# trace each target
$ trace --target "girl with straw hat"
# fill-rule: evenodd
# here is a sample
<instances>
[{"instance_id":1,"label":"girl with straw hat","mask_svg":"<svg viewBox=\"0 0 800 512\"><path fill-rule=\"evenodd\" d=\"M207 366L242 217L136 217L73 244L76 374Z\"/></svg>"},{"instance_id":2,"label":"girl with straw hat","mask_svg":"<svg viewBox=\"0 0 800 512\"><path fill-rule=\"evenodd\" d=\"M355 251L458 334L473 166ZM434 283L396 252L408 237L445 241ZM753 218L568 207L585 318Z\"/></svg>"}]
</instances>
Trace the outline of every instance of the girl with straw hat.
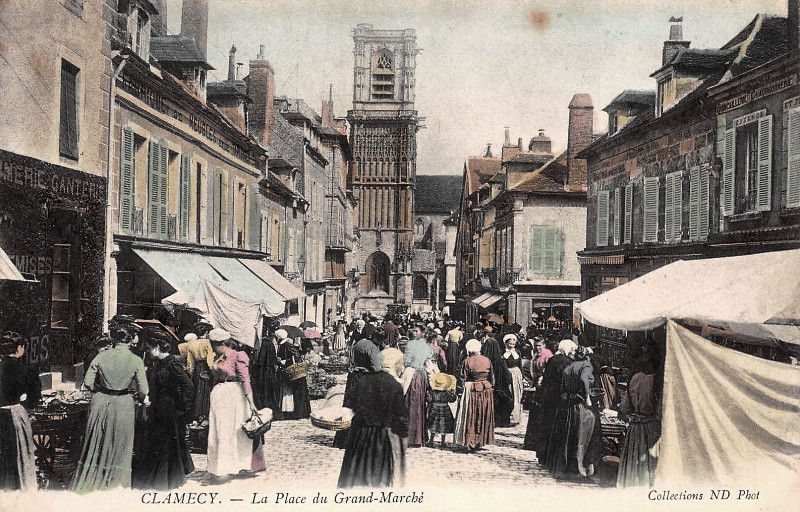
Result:
<instances>
[{"instance_id":1,"label":"girl with straw hat","mask_svg":"<svg viewBox=\"0 0 800 512\"><path fill-rule=\"evenodd\" d=\"M455 402L457 397L455 392L456 382L456 378L452 375L439 372L432 376L430 380L430 390L428 391L429 409L427 421L428 427L431 434L429 444L432 445L436 434L441 434L441 446L445 446L445 438L447 434L454 434L455 430L455 420L452 409L449 404Z\"/></svg>"}]
</instances>

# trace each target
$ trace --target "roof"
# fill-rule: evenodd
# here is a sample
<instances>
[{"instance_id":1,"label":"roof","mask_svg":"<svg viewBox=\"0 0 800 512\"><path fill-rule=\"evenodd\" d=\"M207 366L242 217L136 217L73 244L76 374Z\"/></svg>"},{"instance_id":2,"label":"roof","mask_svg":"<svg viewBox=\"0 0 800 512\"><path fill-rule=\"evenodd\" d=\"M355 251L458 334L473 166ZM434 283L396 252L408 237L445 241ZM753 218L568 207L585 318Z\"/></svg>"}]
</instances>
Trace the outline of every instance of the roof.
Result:
<instances>
[{"instance_id":1,"label":"roof","mask_svg":"<svg viewBox=\"0 0 800 512\"><path fill-rule=\"evenodd\" d=\"M552 158L544 165L532 173L514 186L509 188L509 191L516 192L534 193L561 192L565 191L564 184L567 180L567 171L566 167L567 157L566 151Z\"/></svg>"},{"instance_id":2,"label":"roof","mask_svg":"<svg viewBox=\"0 0 800 512\"><path fill-rule=\"evenodd\" d=\"M208 70L214 69L206 60L198 49L194 37L175 35L167 35L169 36L152 37L150 43L150 51L153 57L158 61L167 63L171 62L196 64Z\"/></svg>"},{"instance_id":3,"label":"roof","mask_svg":"<svg viewBox=\"0 0 800 512\"><path fill-rule=\"evenodd\" d=\"M654 106L656 98L656 92L651 90L632 90L628 89L617 95L603 110L609 112L613 107L620 106L640 106L649 108Z\"/></svg>"},{"instance_id":4,"label":"roof","mask_svg":"<svg viewBox=\"0 0 800 512\"><path fill-rule=\"evenodd\" d=\"M583 108L588 108L593 107L591 95L583 93L579 93L574 95L568 107Z\"/></svg>"},{"instance_id":5,"label":"roof","mask_svg":"<svg viewBox=\"0 0 800 512\"><path fill-rule=\"evenodd\" d=\"M467 196L480 188L484 184L488 182L495 174L501 170L501 162L500 158L469 157L465 165L465 169L467 180Z\"/></svg>"},{"instance_id":6,"label":"roof","mask_svg":"<svg viewBox=\"0 0 800 512\"><path fill-rule=\"evenodd\" d=\"M447 214L459 208L460 197L459 193L463 186L463 177L455 175L417 175L414 196L416 214Z\"/></svg>"},{"instance_id":7,"label":"roof","mask_svg":"<svg viewBox=\"0 0 800 512\"><path fill-rule=\"evenodd\" d=\"M669 67L674 67L680 69L685 69L705 71L714 70L727 65L733 59L733 54L730 50L716 49L704 49L680 48L674 56L664 65L654 72L651 76L655 75Z\"/></svg>"},{"instance_id":8,"label":"roof","mask_svg":"<svg viewBox=\"0 0 800 512\"><path fill-rule=\"evenodd\" d=\"M773 60L788 52L790 48L788 38L788 19L781 17L758 14L750 24L722 48L736 50L737 54L730 68L730 77L736 77L748 71Z\"/></svg>"},{"instance_id":9,"label":"roof","mask_svg":"<svg viewBox=\"0 0 800 512\"><path fill-rule=\"evenodd\" d=\"M542 165L548 162L553 158L553 154L533 153L520 153L512 158L512 159L505 162L506 163L514 164L519 163L530 163Z\"/></svg>"}]
</instances>

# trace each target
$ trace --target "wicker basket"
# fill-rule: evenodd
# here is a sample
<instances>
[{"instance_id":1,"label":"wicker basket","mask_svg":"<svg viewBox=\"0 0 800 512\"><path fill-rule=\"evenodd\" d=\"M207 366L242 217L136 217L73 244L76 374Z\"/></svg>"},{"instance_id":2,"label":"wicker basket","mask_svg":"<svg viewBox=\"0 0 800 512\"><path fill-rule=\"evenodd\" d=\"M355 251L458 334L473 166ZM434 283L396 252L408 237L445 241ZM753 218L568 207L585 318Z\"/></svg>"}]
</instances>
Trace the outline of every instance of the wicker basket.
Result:
<instances>
[{"instance_id":1,"label":"wicker basket","mask_svg":"<svg viewBox=\"0 0 800 512\"><path fill-rule=\"evenodd\" d=\"M337 431L349 428L352 420L325 420L318 417L313 413L310 416L310 421L314 426L328 430ZM336 393L329 396L325 406L329 403L332 398L339 395L343 395L343 393Z\"/></svg>"},{"instance_id":2,"label":"wicker basket","mask_svg":"<svg viewBox=\"0 0 800 512\"><path fill-rule=\"evenodd\" d=\"M307 363L302 362L300 363L296 363L286 367L285 372L289 380L297 380L306 377L307 373Z\"/></svg>"}]
</instances>

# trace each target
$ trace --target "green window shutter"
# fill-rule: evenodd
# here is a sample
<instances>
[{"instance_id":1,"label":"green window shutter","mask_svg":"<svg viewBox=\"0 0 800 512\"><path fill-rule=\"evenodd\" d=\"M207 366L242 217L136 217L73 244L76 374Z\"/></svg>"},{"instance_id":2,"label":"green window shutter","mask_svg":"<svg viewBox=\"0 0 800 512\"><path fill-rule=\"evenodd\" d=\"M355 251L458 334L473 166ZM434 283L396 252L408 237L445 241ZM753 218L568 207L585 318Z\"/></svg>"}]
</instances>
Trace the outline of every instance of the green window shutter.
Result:
<instances>
[{"instance_id":1,"label":"green window shutter","mask_svg":"<svg viewBox=\"0 0 800 512\"><path fill-rule=\"evenodd\" d=\"M229 186L225 176L220 170L220 220L220 237L219 239L221 244L225 244L227 242L229 229L228 220L228 216L230 200Z\"/></svg>"},{"instance_id":2,"label":"green window shutter","mask_svg":"<svg viewBox=\"0 0 800 512\"><path fill-rule=\"evenodd\" d=\"M211 232L214 245L219 244L220 238L220 229L221 203L220 199L221 195L221 184L222 176L219 170L213 170L212 187L212 198L211 221Z\"/></svg>"},{"instance_id":3,"label":"green window shutter","mask_svg":"<svg viewBox=\"0 0 800 512\"><path fill-rule=\"evenodd\" d=\"M609 193L608 189L603 191L598 191L597 200L597 218L596 241L597 246L608 246L609 197Z\"/></svg>"},{"instance_id":4,"label":"green window shutter","mask_svg":"<svg viewBox=\"0 0 800 512\"><path fill-rule=\"evenodd\" d=\"M643 242L658 242L658 208L659 177L644 178L644 215Z\"/></svg>"},{"instance_id":5,"label":"green window shutter","mask_svg":"<svg viewBox=\"0 0 800 512\"><path fill-rule=\"evenodd\" d=\"M699 171L699 189L698 224L698 238L705 241L708 237L709 231L709 217L710 213L709 194L709 167L702 167Z\"/></svg>"},{"instance_id":6,"label":"green window shutter","mask_svg":"<svg viewBox=\"0 0 800 512\"><path fill-rule=\"evenodd\" d=\"M185 241L188 239L189 231L190 203L190 184L191 160L190 155L182 154L179 180L180 184L179 196L179 236L181 241Z\"/></svg>"},{"instance_id":7,"label":"green window shutter","mask_svg":"<svg viewBox=\"0 0 800 512\"><path fill-rule=\"evenodd\" d=\"M134 138L133 131L125 126L122 131L122 136L120 154L120 214L120 227L123 233L130 233L133 229L134 189L135 182L134 169Z\"/></svg>"},{"instance_id":8,"label":"green window shutter","mask_svg":"<svg viewBox=\"0 0 800 512\"><path fill-rule=\"evenodd\" d=\"M158 236L162 238L166 238L168 234L168 218L167 214L168 190L168 146L167 141L162 140L158 146Z\"/></svg>"},{"instance_id":9,"label":"green window shutter","mask_svg":"<svg viewBox=\"0 0 800 512\"><path fill-rule=\"evenodd\" d=\"M734 206L735 190L735 173L736 161L735 157L736 141L736 134L735 129L730 129L725 131L724 140L723 164L721 188L721 201L724 216L733 215L735 210Z\"/></svg>"},{"instance_id":10,"label":"green window shutter","mask_svg":"<svg viewBox=\"0 0 800 512\"><path fill-rule=\"evenodd\" d=\"M700 197L700 171L699 167L693 167L690 169L689 180L690 189L689 194L689 240L698 240L699 238Z\"/></svg>"},{"instance_id":11,"label":"green window shutter","mask_svg":"<svg viewBox=\"0 0 800 512\"><path fill-rule=\"evenodd\" d=\"M672 241L674 237L674 233L673 229L674 223L674 184L675 178L674 174L670 173L665 176L665 206L664 237L665 241Z\"/></svg>"},{"instance_id":12,"label":"green window shutter","mask_svg":"<svg viewBox=\"0 0 800 512\"><path fill-rule=\"evenodd\" d=\"M251 186L247 191L247 198L249 214L247 235L248 239L248 247L252 250L261 250L261 222L260 195L257 186Z\"/></svg>"},{"instance_id":13,"label":"green window shutter","mask_svg":"<svg viewBox=\"0 0 800 512\"><path fill-rule=\"evenodd\" d=\"M536 273L544 273L544 260L545 226L532 226L531 230L530 263L530 271Z\"/></svg>"},{"instance_id":14,"label":"green window shutter","mask_svg":"<svg viewBox=\"0 0 800 512\"><path fill-rule=\"evenodd\" d=\"M771 209L772 155L772 116L770 115L758 119L758 159L757 210L762 211L768 211Z\"/></svg>"},{"instance_id":15,"label":"green window shutter","mask_svg":"<svg viewBox=\"0 0 800 512\"><path fill-rule=\"evenodd\" d=\"M786 207L791 208L800 207L800 109L793 109L788 112L788 145L787 192L787 196Z\"/></svg>"},{"instance_id":16,"label":"green window shutter","mask_svg":"<svg viewBox=\"0 0 800 512\"><path fill-rule=\"evenodd\" d=\"M631 243L632 233L633 199L633 193L634 187L632 183L628 183L625 188L624 207L624 218L623 239L623 243L627 244Z\"/></svg>"},{"instance_id":17,"label":"green window shutter","mask_svg":"<svg viewBox=\"0 0 800 512\"><path fill-rule=\"evenodd\" d=\"M149 141L149 147L148 170L148 233L155 236L158 234L159 204L159 190L160 186L159 171L159 143L155 141Z\"/></svg>"},{"instance_id":18,"label":"green window shutter","mask_svg":"<svg viewBox=\"0 0 800 512\"><path fill-rule=\"evenodd\" d=\"M620 241L620 231L621 209L621 190L619 187L614 189L613 202L613 213L614 217L613 224L613 241L614 245L619 245Z\"/></svg>"},{"instance_id":19,"label":"green window shutter","mask_svg":"<svg viewBox=\"0 0 800 512\"><path fill-rule=\"evenodd\" d=\"M561 249L562 242L561 237L561 230L556 227L545 227L544 273L550 276L559 276L561 273L562 258Z\"/></svg>"}]
</instances>

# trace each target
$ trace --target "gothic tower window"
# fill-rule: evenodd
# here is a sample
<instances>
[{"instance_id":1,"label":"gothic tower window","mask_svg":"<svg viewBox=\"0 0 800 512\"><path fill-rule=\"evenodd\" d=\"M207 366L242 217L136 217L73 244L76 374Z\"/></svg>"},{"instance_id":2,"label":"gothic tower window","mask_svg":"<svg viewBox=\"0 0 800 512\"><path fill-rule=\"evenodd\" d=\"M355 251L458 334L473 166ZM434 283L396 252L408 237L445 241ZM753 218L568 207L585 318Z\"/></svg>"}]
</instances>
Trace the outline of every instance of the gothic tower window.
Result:
<instances>
[{"instance_id":1,"label":"gothic tower window","mask_svg":"<svg viewBox=\"0 0 800 512\"><path fill-rule=\"evenodd\" d=\"M394 59L392 53L385 49L380 51L376 52L372 67L372 98L380 100L390 100L394 99L395 74L394 69Z\"/></svg>"},{"instance_id":2,"label":"gothic tower window","mask_svg":"<svg viewBox=\"0 0 800 512\"><path fill-rule=\"evenodd\" d=\"M366 286L367 292L376 291L382 291L389 294L390 262L389 257L384 253L379 251L370 255L366 262Z\"/></svg>"},{"instance_id":3,"label":"gothic tower window","mask_svg":"<svg viewBox=\"0 0 800 512\"><path fill-rule=\"evenodd\" d=\"M422 300L428 298L428 283L426 278L422 275L417 275L414 277L413 288L413 300Z\"/></svg>"}]
</instances>

